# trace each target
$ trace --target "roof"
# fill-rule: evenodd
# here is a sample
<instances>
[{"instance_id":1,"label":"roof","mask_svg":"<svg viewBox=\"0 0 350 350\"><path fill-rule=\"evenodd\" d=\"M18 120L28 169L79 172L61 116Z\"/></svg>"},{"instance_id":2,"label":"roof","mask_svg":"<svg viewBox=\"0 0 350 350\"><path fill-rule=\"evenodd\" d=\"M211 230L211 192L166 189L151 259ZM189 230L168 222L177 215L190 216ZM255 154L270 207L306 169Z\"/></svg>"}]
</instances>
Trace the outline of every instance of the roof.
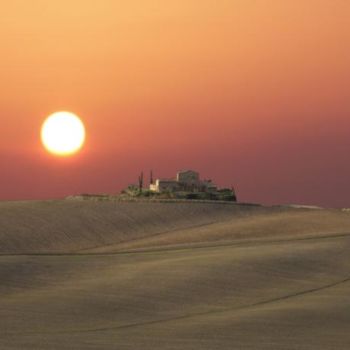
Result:
<instances>
[{"instance_id":1,"label":"roof","mask_svg":"<svg viewBox=\"0 0 350 350\"><path fill-rule=\"evenodd\" d=\"M199 174L199 172L192 170L187 169L189 170L184 169L186 170L181 170L177 172L178 174L181 173L185 173L189 172Z\"/></svg>"},{"instance_id":2,"label":"roof","mask_svg":"<svg viewBox=\"0 0 350 350\"><path fill-rule=\"evenodd\" d=\"M168 183L172 182L176 182L177 184L177 180L175 179L156 179L156 181L163 182L170 182Z\"/></svg>"}]
</instances>

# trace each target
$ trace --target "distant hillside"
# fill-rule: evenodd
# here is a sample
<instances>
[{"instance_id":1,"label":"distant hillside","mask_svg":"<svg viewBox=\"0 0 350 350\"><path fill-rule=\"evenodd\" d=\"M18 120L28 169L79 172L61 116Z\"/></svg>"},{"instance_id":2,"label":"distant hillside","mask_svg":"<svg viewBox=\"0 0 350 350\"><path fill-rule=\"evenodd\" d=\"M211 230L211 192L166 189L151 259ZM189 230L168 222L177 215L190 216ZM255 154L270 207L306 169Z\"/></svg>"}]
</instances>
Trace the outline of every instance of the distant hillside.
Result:
<instances>
[{"instance_id":1,"label":"distant hillside","mask_svg":"<svg viewBox=\"0 0 350 350\"><path fill-rule=\"evenodd\" d=\"M234 204L182 202L177 203L129 202L64 200L53 201L0 202L0 254L91 252L111 252L123 249L147 248L168 245L176 245L217 241L234 241L247 238L262 239L278 236L285 238L291 235L342 232L350 231L350 215L339 211L325 211L276 207L265 207Z\"/></svg>"},{"instance_id":2,"label":"distant hillside","mask_svg":"<svg viewBox=\"0 0 350 350\"><path fill-rule=\"evenodd\" d=\"M261 212L265 209L234 206L234 205L178 203L138 203L105 201L105 202L70 200L57 201L0 202L0 253L70 252L124 242L175 230L179 230L229 219L233 216L239 216L246 215L253 211Z\"/></svg>"}]
</instances>

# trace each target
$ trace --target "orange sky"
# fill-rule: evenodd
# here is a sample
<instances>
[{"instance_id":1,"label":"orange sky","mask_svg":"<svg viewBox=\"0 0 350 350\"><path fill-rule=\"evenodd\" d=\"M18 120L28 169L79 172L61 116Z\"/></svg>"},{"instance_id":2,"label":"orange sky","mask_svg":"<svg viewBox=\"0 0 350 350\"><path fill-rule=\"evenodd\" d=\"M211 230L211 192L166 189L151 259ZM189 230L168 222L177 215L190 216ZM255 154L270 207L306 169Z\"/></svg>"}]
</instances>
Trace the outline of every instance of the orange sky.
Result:
<instances>
[{"instance_id":1,"label":"orange sky","mask_svg":"<svg viewBox=\"0 0 350 350\"><path fill-rule=\"evenodd\" d=\"M350 2L346 0L138 0L119 1L113 0L12 0L1 5L0 18L0 113L1 127L0 150L0 199L54 198L81 192L114 192L136 179L139 171L153 168L157 176L171 176L178 168L193 168L223 185L236 185L241 200L269 203L312 203L330 206L350 206L350 165L348 159L350 144ZM69 110L81 116L86 124L88 135L87 145L81 154L70 159L58 159L46 154L40 145L39 130L44 117L58 110Z\"/></svg>"}]
</instances>

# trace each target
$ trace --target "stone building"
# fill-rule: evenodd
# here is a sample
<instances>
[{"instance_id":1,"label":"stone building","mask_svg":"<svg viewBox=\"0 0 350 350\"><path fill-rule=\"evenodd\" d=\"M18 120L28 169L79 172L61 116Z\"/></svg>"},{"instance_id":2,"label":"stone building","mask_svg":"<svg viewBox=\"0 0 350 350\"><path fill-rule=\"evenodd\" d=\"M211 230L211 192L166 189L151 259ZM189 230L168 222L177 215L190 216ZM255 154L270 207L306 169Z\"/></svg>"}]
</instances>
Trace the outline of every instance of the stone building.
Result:
<instances>
[{"instance_id":1,"label":"stone building","mask_svg":"<svg viewBox=\"0 0 350 350\"><path fill-rule=\"evenodd\" d=\"M150 184L150 190L156 192L174 192L179 191L181 190L179 184L176 180L168 179L156 179L154 184Z\"/></svg>"},{"instance_id":2,"label":"stone building","mask_svg":"<svg viewBox=\"0 0 350 350\"><path fill-rule=\"evenodd\" d=\"M176 176L176 181L180 183L189 184L194 184L198 185L200 181L199 173L195 171L189 170L182 170L184 171L179 171Z\"/></svg>"},{"instance_id":3,"label":"stone building","mask_svg":"<svg viewBox=\"0 0 350 350\"><path fill-rule=\"evenodd\" d=\"M217 186L210 180L201 180L198 172L191 170L182 170L177 173L175 179L157 179L155 182L150 184L150 190L158 193L165 192L190 191L188 192L209 192L217 190Z\"/></svg>"}]
</instances>

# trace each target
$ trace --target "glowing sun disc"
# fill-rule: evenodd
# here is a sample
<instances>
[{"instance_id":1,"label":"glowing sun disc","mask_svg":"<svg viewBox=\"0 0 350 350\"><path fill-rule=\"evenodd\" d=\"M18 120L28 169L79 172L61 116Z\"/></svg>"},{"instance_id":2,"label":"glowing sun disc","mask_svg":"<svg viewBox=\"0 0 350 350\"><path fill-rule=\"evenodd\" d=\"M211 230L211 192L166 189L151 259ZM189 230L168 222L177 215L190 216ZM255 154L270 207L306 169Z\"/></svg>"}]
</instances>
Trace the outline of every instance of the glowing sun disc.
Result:
<instances>
[{"instance_id":1,"label":"glowing sun disc","mask_svg":"<svg viewBox=\"0 0 350 350\"><path fill-rule=\"evenodd\" d=\"M84 125L80 118L74 114L69 112L56 112L48 117L43 124L41 131L41 139L44 146L50 153L60 156L69 156L79 151L84 144L86 135Z\"/></svg>"}]
</instances>

